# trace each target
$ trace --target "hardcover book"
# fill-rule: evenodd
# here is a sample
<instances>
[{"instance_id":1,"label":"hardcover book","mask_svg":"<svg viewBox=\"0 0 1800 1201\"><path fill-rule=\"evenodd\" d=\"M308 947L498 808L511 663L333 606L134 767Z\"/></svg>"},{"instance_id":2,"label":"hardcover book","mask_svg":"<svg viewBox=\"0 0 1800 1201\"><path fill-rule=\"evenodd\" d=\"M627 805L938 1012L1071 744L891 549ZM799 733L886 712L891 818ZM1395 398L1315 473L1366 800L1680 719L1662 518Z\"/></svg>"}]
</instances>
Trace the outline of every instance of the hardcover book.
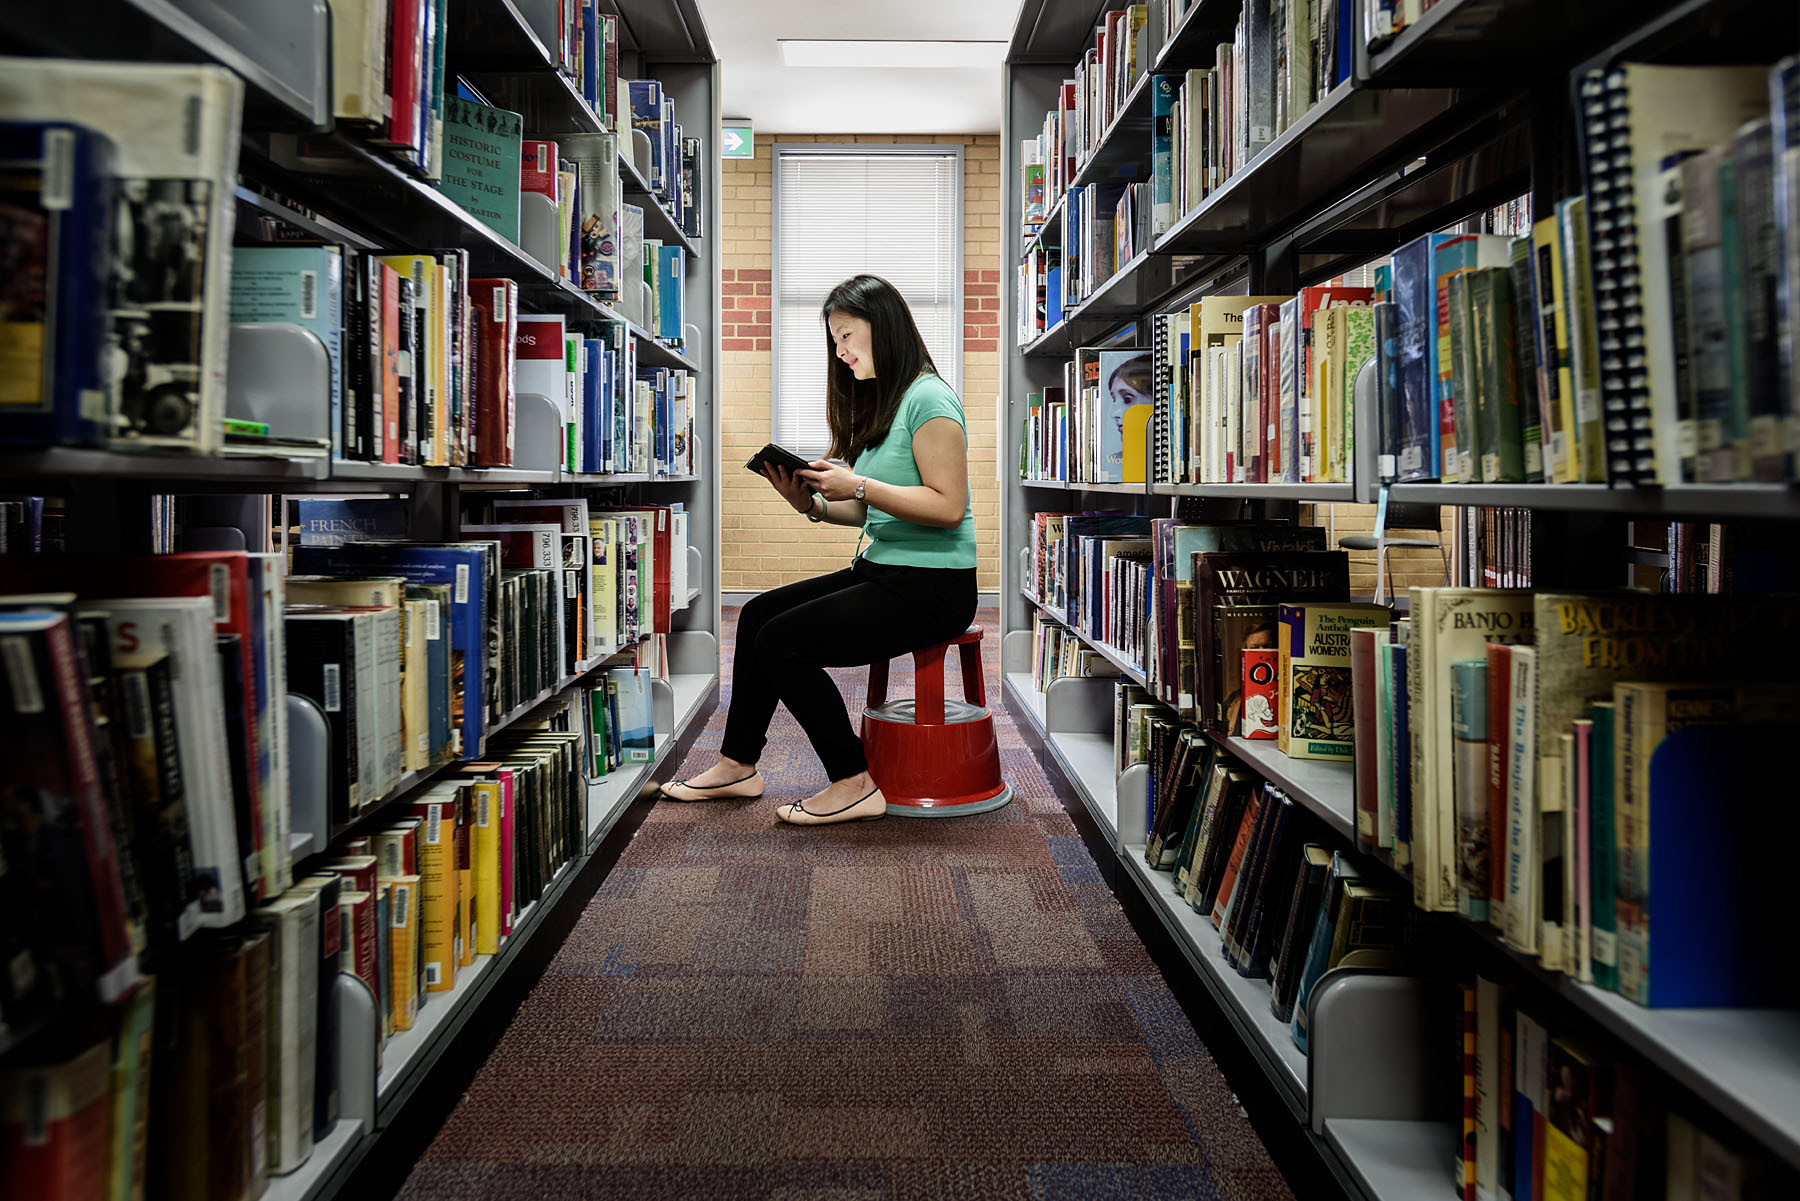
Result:
<instances>
[{"instance_id":1,"label":"hardcover book","mask_svg":"<svg viewBox=\"0 0 1800 1201\"><path fill-rule=\"evenodd\" d=\"M1228 665L1241 664L1241 652L1247 647L1267 647L1277 644L1276 606L1284 601L1348 601L1348 560L1344 551L1318 551L1195 554L1192 571L1195 587L1196 656L1200 715L1209 728L1230 732L1237 728L1241 717L1241 671L1233 672Z\"/></svg>"}]
</instances>

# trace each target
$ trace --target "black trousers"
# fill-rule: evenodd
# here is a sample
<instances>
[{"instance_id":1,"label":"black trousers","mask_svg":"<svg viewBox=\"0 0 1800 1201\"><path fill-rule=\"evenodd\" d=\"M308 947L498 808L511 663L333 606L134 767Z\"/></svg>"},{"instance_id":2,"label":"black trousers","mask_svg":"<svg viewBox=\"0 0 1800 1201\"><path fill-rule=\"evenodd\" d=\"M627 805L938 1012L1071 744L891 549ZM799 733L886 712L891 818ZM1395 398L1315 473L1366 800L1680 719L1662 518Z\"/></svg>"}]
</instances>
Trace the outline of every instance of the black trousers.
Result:
<instances>
[{"instance_id":1,"label":"black trousers","mask_svg":"<svg viewBox=\"0 0 1800 1201\"><path fill-rule=\"evenodd\" d=\"M872 563L858 558L849 569L776 588L745 603L740 616L733 667L732 694L721 750L723 756L744 763L756 763L765 747L767 731L778 703L785 703L807 735L832 781L853 776L867 768L863 748L842 696L826 668L865 665L898 657L965 631L973 617L977 600L975 570L925 568Z\"/></svg>"}]
</instances>

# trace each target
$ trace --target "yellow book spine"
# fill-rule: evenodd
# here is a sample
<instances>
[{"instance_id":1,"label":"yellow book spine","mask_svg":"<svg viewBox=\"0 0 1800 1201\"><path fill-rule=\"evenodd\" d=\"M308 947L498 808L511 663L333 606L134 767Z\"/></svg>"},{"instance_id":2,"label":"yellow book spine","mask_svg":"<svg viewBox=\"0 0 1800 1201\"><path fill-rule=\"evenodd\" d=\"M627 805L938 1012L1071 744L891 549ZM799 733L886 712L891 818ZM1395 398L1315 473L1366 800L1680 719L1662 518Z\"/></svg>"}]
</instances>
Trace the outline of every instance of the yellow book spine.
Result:
<instances>
[{"instance_id":1,"label":"yellow book spine","mask_svg":"<svg viewBox=\"0 0 1800 1201\"><path fill-rule=\"evenodd\" d=\"M500 920L500 874L501 785L496 781L475 781L472 870L474 887L474 924L476 951L481 954L496 954L499 948Z\"/></svg>"},{"instance_id":2,"label":"yellow book spine","mask_svg":"<svg viewBox=\"0 0 1800 1201\"><path fill-rule=\"evenodd\" d=\"M409 772L429 767L429 675L426 618L428 601L407 601L402 607L403 647L402 713L404 768Z\"/></svg>"},{"instance_id":3,"label":"yellow book spine","mask_svg":"<svg viewBox=\"0 0 1800 1201\"><path fill-rule=\"evenodd\" d=\"M1553 482L1575 482L1580 477L1580 464L1576 452L1577 422L1574 407L1566 291L1564 283L1562 250L1556 218L1548 217L1535 223L1532 230L1533 246L1538 259L1540 289L1546 270L1550 278L1553 314L1550 330L1553 334L1556 390L1552 405L1553 429L1544 432L1550 453L1546 474Z\"/></svg>"},{"instance_id":4,"label":"yellow book spine","mask_svg":"<svg viewBox=\"0 0 1800 1201\"><path fill-rule=\"evenodd\" d=\"M392 1025L395 1032L412 1029L418 1013L419 888L420 876L392 877L383 883L389 892L390 959L388 979Z\"/></svg>"},{"instance_id":5,"label":"yellow book spine","mask_svg":"<svg viewBox=\"0 0 1800 1201\"><path fill-rule=\"evenodd\" d=\"M420 885L418 904L424 987L427 992L449 991L454 987L459 956L456 941L458 896L455 854L455 818L452 804L428 801L418 850Z\"/></svg>"}]
</instances>

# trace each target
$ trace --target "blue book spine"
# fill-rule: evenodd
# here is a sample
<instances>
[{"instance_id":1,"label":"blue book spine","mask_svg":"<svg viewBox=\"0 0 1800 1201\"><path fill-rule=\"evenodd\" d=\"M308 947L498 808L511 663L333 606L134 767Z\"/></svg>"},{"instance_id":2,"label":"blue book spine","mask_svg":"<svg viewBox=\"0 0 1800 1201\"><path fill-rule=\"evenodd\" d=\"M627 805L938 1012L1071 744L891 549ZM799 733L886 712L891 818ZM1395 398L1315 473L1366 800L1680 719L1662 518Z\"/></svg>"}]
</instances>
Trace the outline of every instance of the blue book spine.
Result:
<instances>
[{"instance_id":1,"label":"blue book spine","mask_svg":"<svg viewBox=\"0 0 1800 1201\"><path fill-rule=\"evenodd\" d=\"M589 338L582 341L584 402L585 413L583 425L583 471L592 473L605 471L606 440L609 429L602 400L603 390L601 344L598 340Z\"/></svg>"},{"instance_id":2,"label":"blue book spine","mask_svg":"<svg viewBox=\"0 0 1800 1201\"><path fill-rule=\"evenodd\" d=\"M616 725L621 762L649 762L654 756L654 725L650 691L650 672L644 668L622 668L609 671L609 693L616 702Z\"/></svg>"},{"instance_id":3,"label":"blue book spine","mask_svg":"<svg viewBox=\"0 0 1800 1201\"><path fill-rule=\"evenodd\" d=\"M337 246L265 246L235 248L231 260L230 319L233 323L276 322L298 325L319 337L329 356L329 395L334 454L342 456L344 293L342 251Z\"/></svg>"},{"instance_id":4,"label":"blue book spine","mask_svg":"<svg viewBox=\"0 0 1800 1201\"><path fill-rule=\"evenodd\" d=\"M1295 1010L1290 1023L1290 1031L1298 1047L1304 1052L1308 1050L1307 1007L1311 989L1326 970L1335 929L1335 914L1330 906L1335 895L1328 882L1323 903L1314 923L1296 996Z\"/></svg>"},{"instance_id":5,"label":"blue book spine","mask_svg":"<svg viewBox=\"0 0 1800 1201\"><path fill-rule=\"evenodd\" d=\"M581 0L580 18L582 30L583 53L581 67L581 89L583 97L591 107L598 107L602 71L602 32L599 26L596 7L594 0Z\"/></svg>"},{"instance_id":6,"label":"blue book spine","mask_svg":"<svg viewBox=\"0 0 1800 1201\"><path fill-rule=\"evenodd\" d=\"M408 502L403 498L356 498L338 499L294 498L293 503L300 528L299 546L336 546L345 542L404 538L407 532Z\"/></svg>"},{"instance_id":7,"label":"blue book spine","mask_svg":"<svg viewBox=\"0 0 1800 1201\"><path fill-rule=\"evenodd\" d=\"M1152 235L1156 236L1169 229L1175 220L1174 207L1175 202L1172 159L1173 111L1179 79L1173 75L1154 75L1151 80L1152 128Z\"/></svg>"},{"instance_id":8,"label":"blue book spine","mask_svg":"<svg viewBox=\"0 0 1800 1201\"><path fill-rule=\"evenodd\" d=\"M1444 240L1445 234L1427 234L1396 250L1393 255L1393 289L1396 317L1400 443L1397 477L1401 482L1437 478L1442 451L1437 415L1436 277L1432 274L1434 248Z\"/></svg>"},{"instance_id":9,"label":"blue book spine","mask_svg":"<svg viewBox=\"0 0 1800 1201\"><path fill-rule=\"evenodd\" d=\"M649 139L651 150L651 166L649 182L653 190L660 193L666 188L661 129L662 119L662 100L660 83L654 80L630 80L629 87L632 129L643 131Z\"/></svg>"},{"instance_id":10,"label":"blue book spine","mask_svg":"<svg viewBox=\"0 0 1800 1201\"><path fill-rule=\"evenodd\" d=\"M659 334L666 340L679 345L683 340L684 282L683 278L684 252L679 246L665 244L658 247L658 269L662 277L662 284L658 290L659 310L657 321Z\"/></svg>"},{"instance_id":11,"label":"blue book spine","mask_svg":"<svg viewBox=\"0 0 1800 1201\"><path fill-rule=\"evenodd\" d=\"M1046 331L1053 328L1061 322L1063 315L1063 298L1062 294L1063 280L1062 268L1060 264L1049 268L1046 277Z\"/></svg>"},{"instance_id":12,"label":"blue book spine","mask_svg":"<svg viewBox=\"0 0 1800 1201\"><path fill-rule=\"evenodd\" d=\"M0 223L0 247L6 252L9 312L0 329L0 444L100 443L106 435L110 387L107 352L108 239L113 190L113 143L101 133L69 123L0 123L0 202L11 218Z\"/></svg>"},{"instance_id":13,"label":"blue book spine","mask_svg":"<svg viewBox=\"0 0 1800 1201\"><path fill-rule=\"evenodd\" d=\"M1337 39L1335 73L1335 84L1341 84L1350 78L1353 51L1352 42L1353 30L1359 24L1352 0L1337 0Z\"/></svg>"}]
</instances>

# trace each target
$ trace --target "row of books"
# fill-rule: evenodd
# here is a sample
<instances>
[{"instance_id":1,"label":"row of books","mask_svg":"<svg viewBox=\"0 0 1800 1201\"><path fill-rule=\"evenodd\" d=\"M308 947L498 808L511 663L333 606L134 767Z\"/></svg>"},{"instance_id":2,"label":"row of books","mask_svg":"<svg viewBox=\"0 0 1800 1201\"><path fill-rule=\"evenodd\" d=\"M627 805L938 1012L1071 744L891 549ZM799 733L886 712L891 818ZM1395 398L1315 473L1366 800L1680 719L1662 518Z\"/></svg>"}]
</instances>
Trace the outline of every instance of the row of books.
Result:
<instances>
[{"instance_id":1,"label":"row of books","mask_svg":"<svg viewBox=\"0 0 1800 1201\"><path fill-rule=\"evenodd\" d=\"M293 547L291 576L277 553L201 552L143 557L9 556L8 577L14 588L39 590L7 600L4 610L19 629L19 711L33 718L14 724L21 761L34 738L76 757L85 729L41 701L50 691L51 656L77 635L90 672L79 680L106 732L93 749L103 770L92 782L82 829L107 828L119 849L100 867L98 928L125 936L91 942L82 960L37 978L55 997L116 996L132 977L131 958L118 952L183 941L201 927L231 925L254 903L282 890L290 876L287 695L305 695L319 707L327 727L328 820L338 826L370 811L394 791L403 774L482 757L489 729L575 672L668 629L675 590L686 603L685 546L673 533L683 522L667 509L586 513L584 501L539 504L498 498L457 544L360 541ZM334 510L308 519L379 527L379 515L348 511L364 501L303 501ZM42 789L70 776L71 762L53 757L31 771ZM15 863L33 862L54 848L21 847ZM596 583L592 542L608 563ZM665 656L652 652L649 667L662 672Z\"/></svg>"},{"instance_id":2,"label":"row of books","mask_svg":"<svg viewBox=\"0 0 1800 1201\"><path fill-rule=\"evenodd\" d=\"M1712 1195L1739 1200L1782 1194L1782 1171L1767 1157L1712 1121L1694 1115L1691 1104L1668 1094L1638 1062L1559 1022L1548 1009L1491 974L1470 973L1442 1003L1457 1008L1449 1054L1435 1057L1446 1116L1456 1114L1452 1186L1459 1197L1571 1198L1696 1197Z\"/></svg>"},{"instance_id":3,"label":"row of books","mask_svg":"<svg viewBox=\"0 0 1800 1201\"><path fill-rule=\"evenodd\" d=\"M671 630L671 615L688 607L688 513L683 505L616 507L591 504L587 498L469 497L463 517L463 533L469 541L495 541L507 570L558 569L569 573L563 584L567 613L564 662L587 662ZM407 533L406 501L386 498L292 499L298 552L365 542L355 553L379 557L380 548L402 545Z\"/></svg>"},{"instance_id":4,"label":"row of books","mask_svg":"<svg viewBox=\"0 0 1800 1201\"><path fill-rule=\"evenodd\" d=\"M1359 967L1411 974L1425 969L1417 914L1388 871L1307 836L1306 816L1281 789L1264 782L1229 753L1142 703L1141 689L1117 686L1118 743L1148 767L1145 859L1152 869L1171 872L1176 896L1206 915L1219 934L1221 960L1240 975L1268 980L1270 1009L1304 1051L1310 1047L1308 999L1316 983L1334 967ZM1480 975L1453 989L1458 1010L1441 1012L1419 1036L1444 1044L1447 1054L1424 1056L1443 1115L1455 1133L1451 1185L1458 1197L1633 1197L1659 1183L1692 1190L1702 1170L1737 1188L1772 1166L1724 1142L1659 1094L1641 1069L1555 1021L1494 978Z\"/></svg>"},{"instance_id":5,"label":"row of books","mask_svg":"<svg viewBox=\"0 0 1800 1201\"><path fill-rule=\"evenodd\" d=\"M1307 1001L1311 988L1325 972L1339 966L1400 967L1415 942L1415 917L1403 889L1361 877L1345 853L1306 839L1306 814L1279 788L1263 781L1227 752L1165 714L1149 718L1140 741L1148 771L1145 860L1151 869L1171 872L1178 897L1210 920L1219 933L1221 957L1240 975L1269 981L1269 1010L1287 1024L1301 1050L1307 1050ZM1132 714L1131 685L1119 684L1117 712Z\"/></svg>"},{"instance_id":6,"label":"row of books","mask_svg":"<svg viewBox=\"0 0 1800 1201\"><path fill-rule=\"evenodd\" d=\"M1147 4L1100 12L1093 34L1093 41L1075 66L1073 78L1061 82L1057 107L1047 111L1041 135L1022 143L1021 163L1024 230L1028 235L1038 229L1099 145L1124 104L1146 72L1160 44Z\"/></svg>"},{"instance_id":7,"label":"row of books","mask_svg":"<svg viewBox=\"0 0 1800 1201\"><path fill-rule=\"evenodd\" d=\"M245 432L241 448L439 465L505 465L512 462L514 331L520 321L517 284L507 279L473 279L467 250L382 254L329 243L232 248L243 84L219 67L8 58L0 97L0 143L17 168L8 196L30 217L10 224L7 253L28 296L12 306L35 349L8 380L0 439L17 444L58 442L215 453L225 446L229 323L287 321L317 333L331 355L329 445ZM576 154L590 176L611 185L559 192L559 171L532 172L568 209L569 270L601 292L603 264L624 312L671 346L684 339L685 252L619 231L632 206L619 204L616 154L606 133L597 152ZM615 357L595 366L595 391L606 381L629 402L638 394L634 340L619 322L602 321L591 331ZM533 143L535 160L548 168L551 143ZM501 170L515 196L522 171ZM516 135L508 163L523 163Z\"/></svg>"},{"instance_id":8,"label":"row of books","mask_svg":"<svg viewBox=\"0 0 1800 1201\"><path fill-rule=\"evenodd\" d=\"M1298 543L1304 529L1181 526L1149 531L1147 518L1042 514L1039 557L1071 617L1094 604L1094 575L1080 564L1133 532L1151 537L1156 616L1146 615L1145 643L1152 648L1149 696L1225 735L1273 735L1288 756L1352 761L1357 837L1411 874L1417 906L1492 923L1507 942L1551 970L1609 987L1642 1004L1744 1005L1768 1001L1770 982L1718 943L1695 943L1692 924L1650 923L1652 878L1658 913L1702 913L1735 929L1756 925L1753 872L1741 888L1700 888L1744 855L1745 807L1718 809L1697 779L1750 781L1773 769L1747 730L1786 729L1800 720L1800 699L1788 683L1787 596L1538 593L1490 588L1412 588L1409 616L1398 621L1384 607L1349 604L1347 557L1339 550L1202 551L1192 554L1188 589L1161 576L1164 546L1195 545Z\"/></svg>"},{"instance_id":9,"label":"row of books","mask_svg":"<svg viewBox=\"0 0 1800 1201\"><path fill-rule=\"evenodd\" d=\"M449 14L438 0L333 0L333 118L433 183L463 180L444 189L454 195L473 178L510 175L510 164L521 160L516 142L523 124L518 113L496 108L467 80L447 71L445 49L452 34ZM690 148L659 81L620 78L618 16L601 11L595 0L573 0L556 5L550 66L568 77L599 120L600 132L627 144L633 131L642 131L648 140L647 176L653 192L690 236L697 228L696 200L684 192L693 183L697 144ZM511 180L508 195L497 193L469 197L484 211L497 204L513 212L510 237L516 243L519 181ZM511 136L513 152L494 161L492 135ZM603 164L616 172L616 162L610 157Z\"/></svg>"},{"instance_id":10,"label":"row of books","mask_svg":"<svg viewBox=\"0 0 1800 1201\"><path fill-rule=\"evenodd\" d=\"M1752 805L1716 802L1750 793L1774 770L1770 749L1800 720L1800 699L1782 639L1792 598L1769 595L1531 593L1516 589L1412 589L1410 618L1353 638L1348 683L1356 708L1356 808L1359 839L1411 870L1417 905L1491 923L1507 944L1554 970L1646 1005L1738 1006L1778 1002L1781 968L1769 971L1707 932L1729 928L1746 937L1765 926Z\"/></svg>"},{"instance_id":11,"label":"row of books","mask_svg":"<svg viewBox=\"0 0 1800 1201\"><path fill-rule=\"evenodd\" d=\"M1034 612L1032 631L1032 675L1034 689L1043 693L1055 679L1066 677L1088 678L1117 677L1120 673L1117 666L1068 629L1064 623L1042 612Z\"/></svg>"},{"instance_id":12,"label":"row of books","mask_svg":"<svg viewBox=\"0 0 1800 1201\"><path fill-rule=\"evenodd\" d=\"M1211 67L1151 76L1153 147L1150 177L1154 182L1154 236L1162 234L1349 75L1353 18L1349 0L1287 0L1283 3L1252 2L1243 7L1231 42L1218 44ZM1022 218L1026 234L1036 231L1109 133L1117 117L1184 18L1189 5L1181 0L1103 11L1073 79L1062 81L1055 108L1047 111L1040 134L1021 143Z\"/></svg>"},{"instance_id":13,"label":"row of books","mask_svg":"<svg viewBox=\"0 0 1800 1201\"><path fill-rule=\"evenodd\" d=\"M340 1109L338 976L345 972L366 984L379 1020L378 1058L388 1038L415 1026L422 1007L442 1003L459 978L499 951L565 865L585 850L588 741L582 702L572 695L492 745L489 755L419 794L378 829L336 842L284 891L251 908L243 923L198 937L178 954L163 954L110 1015L112 1034L63 1057L45 1051L0 1076L0 1109L8 1123L36 1123L37 1134L10 1140L0 1171L9 1195L38 1196L260 1196L271 1179L299 1169L338 1119ZM628 668L609 673L621 693L649 704L644 673ZM58 1032L61 1043L84 1041Z\"/></svg>"},{"instance_id":14,"label":"row of books","mask_svg":"<svg viewBox=\"0 0 1800 1201\"><path fill-rule=\"evenodd\" d=\"M1149 424L1154 410L1154 363L1151 351L1142 347L1080 347L1063 369L1062 384L1027 394L1026 414L1021 425L1021 478L1094 482L1143 482L1151 449Z\"/></svg>"},{"instance_id":15,"label":"row of books","mask_svg":"<svg viewBox=\"0 0 1800 1201\"><path fill-rule=\"evenodd\" d=\"M1348 601L1348 557L1341 551L1325 552L1323 527L1274 523L1204 523L1112 513L1036 513L1025 572L1034 599L1067 615L1073 629L1089 632L1085 615L1096 611L1090 584L1096 564L1104 568L1106 542L1149 539L1149 564L1145 604L1126 615L1143 629L1130 635L1145 650L1141 666L1157 700L1215 728L1235 732L1241 700L1240 654L1245 645L1274 646L1275 605L1287 597L1271 595L1292 581L1282 569L1286 553L1304 551L1330 557L1306 561L1317 565L1317 583L1328 589L1317 598Z\"/></svg>"}]
</instances>

